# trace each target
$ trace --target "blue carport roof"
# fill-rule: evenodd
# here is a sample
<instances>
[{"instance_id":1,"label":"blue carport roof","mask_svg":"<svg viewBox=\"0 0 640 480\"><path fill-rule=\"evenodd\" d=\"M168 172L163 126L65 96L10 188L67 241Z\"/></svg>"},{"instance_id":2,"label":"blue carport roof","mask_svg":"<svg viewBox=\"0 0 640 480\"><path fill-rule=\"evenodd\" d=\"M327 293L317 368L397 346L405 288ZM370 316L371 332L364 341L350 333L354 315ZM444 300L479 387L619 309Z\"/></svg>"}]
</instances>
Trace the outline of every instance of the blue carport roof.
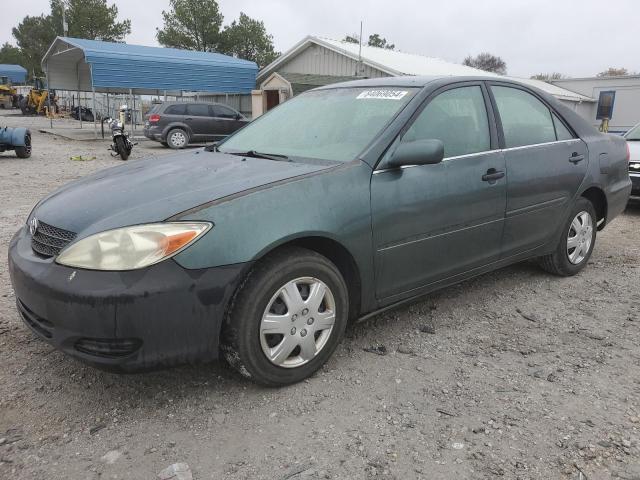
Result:
<instances>
[{"instance_id":1,"label":"blue carport roof","mask_svg":"<svg viewBox=\"0 0 640 480\"><path fill-rule=\"evenodd\" d=\"M27 75L27 70L23 67L19 65L13 64L0 64L0 76L5 76L9 78L12 83L25 83Z\"/></svg>"},{"instance_id":2,"label":"blue carport roof","mask_svg":"<svg viewBox=\"0 0 640 480\"><path fill-rule=\"evenodd\" d=\"M131 89L138 93L189 91L227 93L248 93L254 89L258 68L254 62L240 59L217 53L190 51L171 48L152 47L65 37L58 37L53 43L42 61L44 69L49 72L51 87L72 90L91 90L91 86L98 91L125 92ZM74 64L78 70L69 75L69 70ZM88 74L89 78L82 79L83 74Z\"/></svg>"}]
</instances>

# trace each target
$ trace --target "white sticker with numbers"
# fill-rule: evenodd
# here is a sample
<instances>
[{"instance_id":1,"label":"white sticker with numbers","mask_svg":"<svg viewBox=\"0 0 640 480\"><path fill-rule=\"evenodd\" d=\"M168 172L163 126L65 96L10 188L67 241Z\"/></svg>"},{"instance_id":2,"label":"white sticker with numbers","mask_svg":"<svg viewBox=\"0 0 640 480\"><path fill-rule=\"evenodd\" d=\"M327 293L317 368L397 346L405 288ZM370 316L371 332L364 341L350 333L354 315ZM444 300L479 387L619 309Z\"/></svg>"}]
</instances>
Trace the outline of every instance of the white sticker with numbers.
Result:
<instances>
[{"instance_id":1,"label":"white sticker with numbers","mask_svg":"<svg viewBox=\"0 0 640 480\"><path fill-rule=\"evenodd\" d=\"M409 91L382 89L378 90L369 90L361 92L356 98L359 99L376 99L395 100L399 100L403 98Z\"/></svg>"}]
</instances>

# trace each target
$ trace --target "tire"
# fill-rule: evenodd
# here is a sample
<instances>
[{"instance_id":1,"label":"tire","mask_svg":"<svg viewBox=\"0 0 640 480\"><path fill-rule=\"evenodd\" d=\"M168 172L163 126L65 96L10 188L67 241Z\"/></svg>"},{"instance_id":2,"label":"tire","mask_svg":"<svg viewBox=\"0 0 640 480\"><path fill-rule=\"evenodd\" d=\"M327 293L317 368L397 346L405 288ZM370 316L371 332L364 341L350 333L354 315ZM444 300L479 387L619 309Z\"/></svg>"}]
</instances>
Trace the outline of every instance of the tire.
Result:
<instances>
[{"instance_id":1,"label":"tire","mask_svg":"<svg viewBox=\"0 0 640 480\"><path fill-rule=\"evenodd\" d=\"M27 132L24 139L25 146L15 146L15 152L18 158L30 158L32 151L31 139L31 135Z\"/></svg>"},{"instance_id":2,"label":"tire","mask_svg":"<svg viewBox=\"0 0 640 480\"><path fill-rule=\"evenodd\" d=\"M28 101L27 98L22 98L19 103L19 107L23 115L26 115L30 113L28 105Z\"/></svg>"},{"instance_id":3,"label":"tire","mask_svg":"<svg viewBox=\"0 0 640 480\"><path fill-rule=\"evenodd\" d=\"M545 271L558 276L572 276L580 272L587 264L595 245L597 226L597 216L592 202L581 196L576 202L563 228L561 236L555 251L551 254L539 258L538 262ZM578 246L573 247L569 244L570 240Z\"/></svg>"},{"instance_id":4,"label":"tire","mask_svg":"<svg viewBox=\"0 0 640 480\"><path fill-rule=\"evenodd\" d=\"M170 148L175 149L180 149L185 147L188 145L189 139L188 134L182 129L178 128L174 128L168 132L166 142Z\"/></svg>"},{"instance_id":5,"label":"tire","mask_svg":"<svg viewBox=\"0 0 640 480\"><path fill-rule=\"evenodd\" d=\"M122 160L127 160L130 152L127 150L125 141L123 137L119 136L115 138L116 149Z\"/></svg>"},{"instance_id":6,"label":"tire","mask_svg":"<svg viewBox=\"0 0 640 480\"><path fill-rule=\"evenodd\" d=\"M337 267L325 257L307 249L292 247L274 252L254 266L238 289L230 303L221 338L221 350L226 361L243 375L262 385L273 387L288 385L304 380L320 368L329 358L342 338L348 319L349 303L346 284ZM267 314L272 316L273 321L265 320ZM265 334L266 328L275 333Z\"/></svg>"}]
</instances>

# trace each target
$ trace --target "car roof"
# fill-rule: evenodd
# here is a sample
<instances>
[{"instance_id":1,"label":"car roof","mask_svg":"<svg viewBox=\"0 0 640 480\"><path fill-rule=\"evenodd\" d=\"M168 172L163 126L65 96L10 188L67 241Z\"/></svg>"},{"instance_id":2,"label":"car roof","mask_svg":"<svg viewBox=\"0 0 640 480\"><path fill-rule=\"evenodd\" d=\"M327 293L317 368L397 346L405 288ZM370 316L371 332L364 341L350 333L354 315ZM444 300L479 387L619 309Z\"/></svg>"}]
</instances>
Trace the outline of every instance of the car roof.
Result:
<instances>
[{"instance_id":1,"label":"car roof","mask_svg":"<svg viewBox=\"0 0 640 480\"><path fill-rule=\"evenodd\" d=\"M164 101L159 104L162 106L179 105L186 104L184 105L195 104L201 104L212 105L223 106L231 109L234 110L233 107L220 103L214 102L203 101L197 100L199 101Z\"/></svg>"},{"instance_id":2,"label":"car roof","mask_svg":"<svg viewBox=\"0 0 640 480\"><path fill-rule=\"evenodd\" d=\"M331 84L317 89L326 89L350 87L424 87L432 82L439 81L443 84L465 81L494 81L504 83L509 83L530 88L531 86L508 78L493 76L442 76L407 76L385 77L367 79L363 79Z\"/></svg>"}]
</instances>

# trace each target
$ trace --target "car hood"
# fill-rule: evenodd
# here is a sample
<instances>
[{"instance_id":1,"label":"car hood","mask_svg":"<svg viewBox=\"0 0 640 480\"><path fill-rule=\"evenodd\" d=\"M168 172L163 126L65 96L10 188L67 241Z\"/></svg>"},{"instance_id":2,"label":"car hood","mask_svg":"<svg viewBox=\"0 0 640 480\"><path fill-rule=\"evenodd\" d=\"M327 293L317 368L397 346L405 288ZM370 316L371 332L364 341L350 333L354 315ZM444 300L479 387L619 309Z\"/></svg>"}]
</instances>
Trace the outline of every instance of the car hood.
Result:
<instances>
[{"instance_id":1,"label":"car hood","mask_svg":"<svg viewBox=\"0 0 640 480\"><path fill-rule=\"evenodd\" d=\"M68 184L54 192L39 203L33 213L40 221L85 236L97 232L129 225L163 221L184 211L215 200L276 182L320 171L334 166L243 157L199 149L192 151L135 161L117 167L104 170Z\"/></svg>"},{"instance_id":2,"label":"car hood","mask_svg":"<svg viewBox=\"0 0 640 480\"><path fill-rule=\"evenodd\" d=\"M628 146L629 144L630 156L630 160L633 161L640 161L640 141L627 141Z\"/></svg>"}]
</instances>

